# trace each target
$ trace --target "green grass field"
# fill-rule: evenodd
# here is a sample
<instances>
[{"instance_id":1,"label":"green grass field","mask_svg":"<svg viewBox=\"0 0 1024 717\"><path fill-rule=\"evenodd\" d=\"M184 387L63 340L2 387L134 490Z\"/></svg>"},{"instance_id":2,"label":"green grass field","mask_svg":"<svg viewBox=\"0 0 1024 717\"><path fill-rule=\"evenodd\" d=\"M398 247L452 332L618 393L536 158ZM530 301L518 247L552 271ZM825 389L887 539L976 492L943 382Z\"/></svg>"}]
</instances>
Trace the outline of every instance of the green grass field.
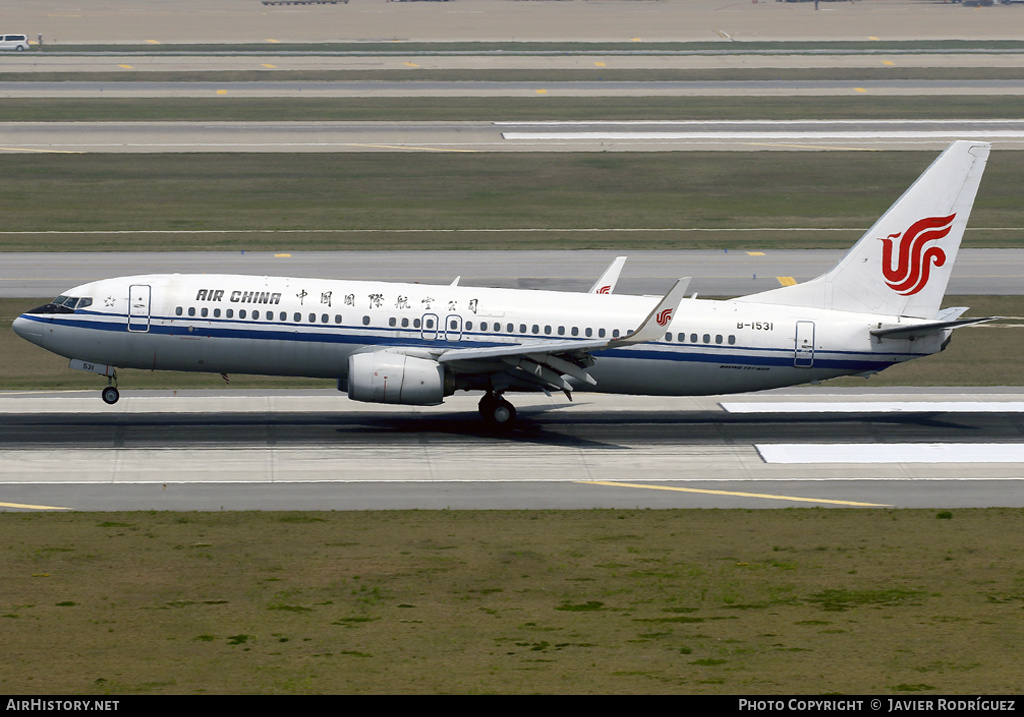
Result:
<instances>
[{"instance_id":1,"label":"green grass field","mask_svg":"<svg viewBox=\"0 0 1024 717\"><path fill-rule=\"evenodd\" d=\"M1024 648L1019 637L1024 581L1019 556L1021 509L895 511L805 509L742 511L439 511L308 513L0 513L0 567L5 587L0 602L5 660L0 686L7 694L295 694L322 693L823 694L1019 694Z\"/></svg>"},{"instance_id":2,"label":"green grass field","mask_svg":"<svg viewBox=\"0 0 1024 717\"><path fill-rule=\"evenodd\" d=\"M737 248L845 248L853 243L937 155L933 152L684 152L680 153L534 153L168 154L0 155L0 195L4 214L0 251L58 251L382 249L636 249ZM992 154L965 240L965 246L1020 246L1024 230L1006 231L1006 227L1021 227L1019 197L1024 181L1023 153L1009 151ZM695 228L715 229L711 234L558 231L613 228ZM789 233L771 230L790 227L843 228L850 231Z\"/></svg>"},{"instance_id":3,"label":"green grass field","mask_svg":"<svg viewBox=\"0 0 1024 717\"><path fill-rule=\"evenodd\" d=\"M943 97L942 102L907 102L903 97L829 97L827 104L815 97L627 97L623 98L583 97L477 98L470 97L376 98L236 98L227 96L204 98L131 99L113 98L68 100L44 98L9 98L0 103L0 121L438 121L647 120L753 119L960 119L967 117L982 119L1015 119L1020 117L1020 103L1016 97L955 96Z\"/></svg>"}]
</instances>

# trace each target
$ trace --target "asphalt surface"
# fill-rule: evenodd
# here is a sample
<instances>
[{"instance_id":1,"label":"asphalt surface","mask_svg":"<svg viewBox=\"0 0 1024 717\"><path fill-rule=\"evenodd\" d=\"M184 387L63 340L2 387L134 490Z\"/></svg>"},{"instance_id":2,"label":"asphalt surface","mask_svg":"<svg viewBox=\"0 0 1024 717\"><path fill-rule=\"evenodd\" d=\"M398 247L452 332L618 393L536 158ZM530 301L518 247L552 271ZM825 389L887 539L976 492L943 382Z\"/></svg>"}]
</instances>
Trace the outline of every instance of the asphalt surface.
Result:
<instances>
[{"instance_id":1,"label":"asphalt surface","mask_svg":"<svg viewBox=\"0 0 1024 717\"><path fill-rule=\"evenodd\" d=\"M865 402L855 411L739 414L723 411L718 398L656 398L580 395L574 404L541 396L515 396L521 420L512 432L496 434L486 429L475 412L476 397L462 395L431 409L358 405L333 392L206 393L124 392L121 403L108 408L92 393L38 394L16 393L0 395L0 508L10 510L70 509L83 510L351 509L464 508L511 509L625 507L923 507L1024 506L1024 463L898 462L859 464L781 464L768 462L758 453L760 444L943 444L955 453L959 444L1019 444L1024 436L1024 415L1019 410L1022 393L997 390L933 394L912 390L877 392L793 389L765 394L772 401L842 400ZM995 402L989 411L932 409L935 401ZM895 412L870 403L891 398L894 392L920 408Z\"/></svg>"},{"instance_id":2,"label":"asphalt surface","mask_svg":"<svg viewBox=\"0 0 1024 717\"><path fill-rule=\"evenodd\" d=\"M77 152L97 153L208 152L386 152L659 151L750 151L891 150L900 149L941 150L954 140L967 138L992 142L996 150L1024 149L1024 120L930 121L888 120L884 121L767 121L501 122L73 122L0 122L0 153Z\"/></svg>"}]
</instances>

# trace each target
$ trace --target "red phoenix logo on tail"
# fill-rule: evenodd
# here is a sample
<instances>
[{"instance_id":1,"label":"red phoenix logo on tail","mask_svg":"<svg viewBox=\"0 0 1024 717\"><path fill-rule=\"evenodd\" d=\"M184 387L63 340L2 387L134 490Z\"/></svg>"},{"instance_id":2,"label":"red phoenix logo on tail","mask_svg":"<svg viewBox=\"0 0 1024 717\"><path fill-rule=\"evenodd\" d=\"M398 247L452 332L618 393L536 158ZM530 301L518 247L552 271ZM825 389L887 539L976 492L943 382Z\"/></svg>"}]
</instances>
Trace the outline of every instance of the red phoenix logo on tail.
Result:
<instances>
[{"instance_id":1,"label":"red phoenix logo on tail","mask_svg":"<svg viewBox=\"0 0 1024 717\"><path fill-rule=\"evenodd\" d=\"M888 286L899 294L907 296L918 293L927 285L932 265L940 267L945 264L947 254L940 248L935 246L925 247L930 242L940 240L948 235L951 230L955 214L945 217L933 217L920 220L911 225L902 236L898 233L880 239L883 243L882 255L883 261L882 272ZM897 262L893 267L894 243L899 242Z\"/></svg>"},{"instance_id":2,"label":"red phoenix logo on tail","mask_svg":"<svg viewBox=\"0 0 1024 717\"><path fill-rule=\"evenodd\" d=\"M673 309L663 309L656 317L656 322L661 326L666 326L669 322L673 313Z\"/></svg>"}]
</instances>

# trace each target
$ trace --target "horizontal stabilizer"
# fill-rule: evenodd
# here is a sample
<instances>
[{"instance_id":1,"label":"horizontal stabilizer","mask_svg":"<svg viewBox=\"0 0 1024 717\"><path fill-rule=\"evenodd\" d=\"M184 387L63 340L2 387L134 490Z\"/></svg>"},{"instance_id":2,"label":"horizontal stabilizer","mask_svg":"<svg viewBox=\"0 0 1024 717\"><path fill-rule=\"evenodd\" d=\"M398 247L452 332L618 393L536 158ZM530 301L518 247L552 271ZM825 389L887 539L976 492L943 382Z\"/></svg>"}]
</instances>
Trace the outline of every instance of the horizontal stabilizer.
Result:
<instances>
[{"instance_id":1,"label":"horizontal stabilizer","mask_svg":"<svg viewBox=\"0 0 1024 717\"><path fill-rule=\"evenodd\" d=\"M871 334L879 338L883 338L903 340L911 340L933 334L944 330L985 323L998 319L1000 317L986 317L973 319L962 319L921 323L910 325L897 325L871 330Z\"/></svg>"}]
</instances>

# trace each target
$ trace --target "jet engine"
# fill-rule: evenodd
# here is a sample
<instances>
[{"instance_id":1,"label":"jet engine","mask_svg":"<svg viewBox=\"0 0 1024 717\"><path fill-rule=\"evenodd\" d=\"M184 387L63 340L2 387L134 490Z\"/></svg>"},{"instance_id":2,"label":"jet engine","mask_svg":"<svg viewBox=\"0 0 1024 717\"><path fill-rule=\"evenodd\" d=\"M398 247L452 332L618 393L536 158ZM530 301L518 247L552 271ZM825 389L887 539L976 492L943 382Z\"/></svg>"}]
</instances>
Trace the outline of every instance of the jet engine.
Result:
<instances>
[{"instance_id":1,"label":"jet engine","mask_svg":"<svg viewBox=\"0 0 1024 717\"><path fill-rule=\"evenodd\" d=\"M440 405L445 397L454 393L454 385L451 377L438 361L391 352L378 351L352 354L348 361L347 393L350 399L363 402L412 405Z\"/></svg>"}]
</instances>

